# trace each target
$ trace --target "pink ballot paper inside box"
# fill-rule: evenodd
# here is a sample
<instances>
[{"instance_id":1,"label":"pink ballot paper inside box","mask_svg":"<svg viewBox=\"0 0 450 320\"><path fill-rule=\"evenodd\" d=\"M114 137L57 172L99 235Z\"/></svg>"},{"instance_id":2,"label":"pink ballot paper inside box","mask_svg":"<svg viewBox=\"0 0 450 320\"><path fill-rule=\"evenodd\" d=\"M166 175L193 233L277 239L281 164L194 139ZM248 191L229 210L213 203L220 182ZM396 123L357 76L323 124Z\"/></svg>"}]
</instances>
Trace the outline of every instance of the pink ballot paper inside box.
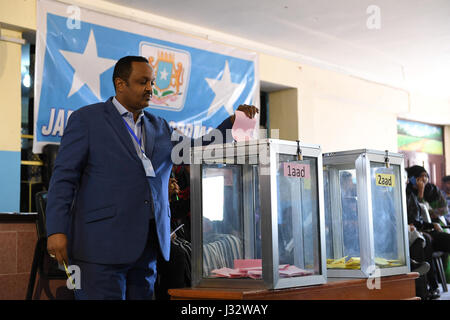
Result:
<instances>
[{"instance_id":1,"label":"pink ballot paper inside box","mask_svg":"<svg viewBox=\"0 0 450 320\"><path fill-rule=\"evenodd\" d=\"M226 267L212 270L211 272L214 277L225 278L243 278L262 279L262 259L234 259L234 269ZM279 266L279 274L281 278L291 277L312 275L313 272L299 268L293 265L283 264Z\"/></svg>"},{"instance_id":2,"label":"pink ballot paper inside box","mask_svg":"<svg viewBox=\"0 0 450 320\"><path fill-rule=\"evenodd\" d=\"M233 138L237 141L246 141L255 139L255 130L257 123L257 118L255 117L251 119L247 117L245 113L241 111L235 111L235 120L232 129L232 134Z\"/></svg>"}]
</instances>

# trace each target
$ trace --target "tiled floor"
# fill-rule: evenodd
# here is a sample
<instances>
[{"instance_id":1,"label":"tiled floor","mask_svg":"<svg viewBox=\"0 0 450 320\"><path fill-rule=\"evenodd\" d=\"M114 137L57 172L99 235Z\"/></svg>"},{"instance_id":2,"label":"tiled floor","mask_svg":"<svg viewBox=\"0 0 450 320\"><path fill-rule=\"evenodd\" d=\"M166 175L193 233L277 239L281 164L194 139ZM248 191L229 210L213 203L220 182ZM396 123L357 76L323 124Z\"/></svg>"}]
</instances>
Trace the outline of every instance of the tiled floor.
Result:
<instances>
[{"instance_id":1,"label":"tiled floor","mask_svg":"<svg viewBox=\"0 0 450 320\"><path fill-rule=\"evenodd\" d=\"M450 300L450 284L447 284L449 291L447 292L443 292L441 283L439 286L440 290L441 297L438 299L436 300Z\"/></svg>"}]
</instances>

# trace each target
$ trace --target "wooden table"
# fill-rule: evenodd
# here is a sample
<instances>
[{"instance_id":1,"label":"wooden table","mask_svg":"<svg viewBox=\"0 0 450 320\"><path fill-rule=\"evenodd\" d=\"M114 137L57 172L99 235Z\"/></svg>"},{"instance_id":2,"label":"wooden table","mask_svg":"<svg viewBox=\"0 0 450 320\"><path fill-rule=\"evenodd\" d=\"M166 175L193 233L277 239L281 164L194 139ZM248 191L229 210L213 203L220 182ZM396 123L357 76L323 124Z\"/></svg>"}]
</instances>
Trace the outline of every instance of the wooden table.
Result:
<instances>
[{"instance_id":1,"label":"wooden table","mask_svg":"<svg viewBox=\"0 0 450 320\"><path fill-rule=\"evenodd\" d=\"M327 283L322 285L310 286L276 290L258 289L213 288L194 288L170 289L169 292L172 300L200 299L251 300L393 300L412 299L414 300L421 299L415 296L415 280L420 275L416 272L412 272L407 274L382 277L380 281L379 289L368 289L367 283L367 279L329 278Z\"/></svg>"}]
</instances>

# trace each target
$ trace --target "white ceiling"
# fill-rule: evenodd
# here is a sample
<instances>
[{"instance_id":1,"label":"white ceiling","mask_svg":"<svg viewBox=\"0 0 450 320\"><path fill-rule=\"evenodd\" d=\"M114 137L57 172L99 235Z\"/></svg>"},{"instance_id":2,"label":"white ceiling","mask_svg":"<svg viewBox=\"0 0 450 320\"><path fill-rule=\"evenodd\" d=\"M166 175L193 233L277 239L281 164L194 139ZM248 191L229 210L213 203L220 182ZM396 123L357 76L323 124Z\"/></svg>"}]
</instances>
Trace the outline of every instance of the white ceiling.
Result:
<instances>
[{"instance_id":1,"label":"white ceiling","mask_svg":"<svg viewBox=\"0 0 450 320\"><path fill-rule=\"evenodd\" d=\"M369 79L411 90L418 90L440 97L450 98L450 0L270 0L106 0L109 2L148 12L153 14L240 37L299 54L329 66ZM366 22L373 17L374 10L367 12L369 5L376 5L380 11L380 29L369 29Z\"/></svg>"}]
</instances>

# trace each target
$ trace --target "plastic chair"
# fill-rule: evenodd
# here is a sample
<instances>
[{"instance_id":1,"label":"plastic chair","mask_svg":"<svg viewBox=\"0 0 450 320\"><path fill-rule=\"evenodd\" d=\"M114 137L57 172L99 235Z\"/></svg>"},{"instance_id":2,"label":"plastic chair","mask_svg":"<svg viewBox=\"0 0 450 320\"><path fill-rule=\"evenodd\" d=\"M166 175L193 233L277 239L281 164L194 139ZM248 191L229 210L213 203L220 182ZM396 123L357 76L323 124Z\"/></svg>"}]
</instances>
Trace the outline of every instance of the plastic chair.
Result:
<instances>
[{"instance_id":1,"label":"plastic chair","mask_svg":"<svg viewBox=\"0 0 450 320\"><path fill-rule=\"evenodd\" d=\"M445 271L443 266L442 257L444 253L440 251L435 251L432 255L432 259L433 263L436 268L437 274L442 285L443 289L444 292L448 292L448 289L446 279ZM419 204L421 208L421 213L424 220L429 223L433 223L427 208L423 203ZM444 226L442 227L447 228L445 224L445 220L443 220Z\"/></svg>"},{"instance_id":2,"label":"plastic chair","mask_svg":"<svg viewBox=\"0 0 450 320\"><path fill-rule=\"evenodd\" d=\"M40 279L45 280L51 280L58 279L63 280L67 279L66 273L58 268L58 263L48 255L47 248L46 216L45 215L47 191L43 191L36 194L36 205L38 214L36 224L38 238L35 249L26 297L26 300L32 300L37 273L39 272Z\"/></svg>"}]
</instances>

